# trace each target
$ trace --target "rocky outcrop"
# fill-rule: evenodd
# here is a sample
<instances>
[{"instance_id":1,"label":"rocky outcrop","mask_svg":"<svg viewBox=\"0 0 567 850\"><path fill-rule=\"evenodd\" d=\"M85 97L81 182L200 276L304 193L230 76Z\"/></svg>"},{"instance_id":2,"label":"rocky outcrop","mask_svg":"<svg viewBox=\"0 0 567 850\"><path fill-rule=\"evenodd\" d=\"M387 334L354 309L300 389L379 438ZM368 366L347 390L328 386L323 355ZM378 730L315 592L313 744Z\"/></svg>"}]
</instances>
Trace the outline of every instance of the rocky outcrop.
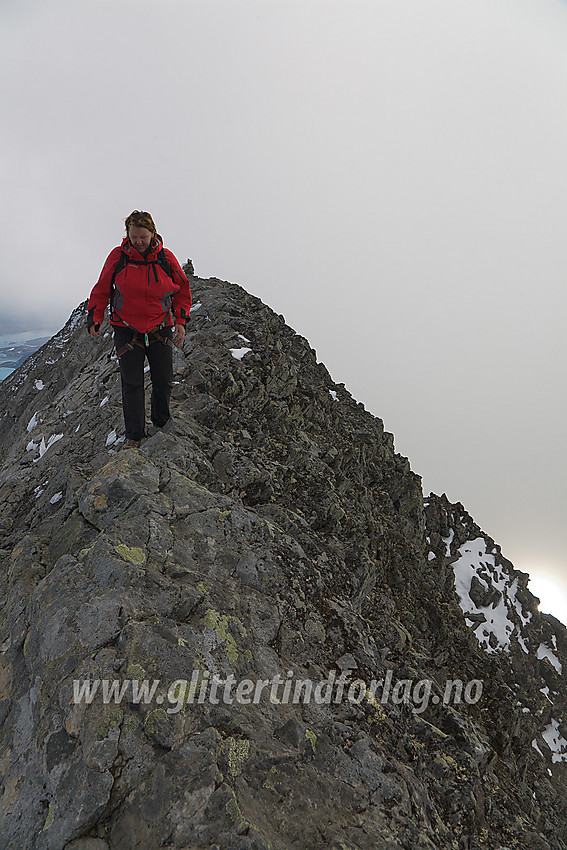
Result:
<instances>
[{"instance_id":1,"label":"rocky outcrop","mask_svg":"<svg viewBox=\"0 0 567 850\"><path fill-rule=\"evenodd\" d=\"M567 732L564 728L566 631L555 619L540 614L525 581L461 507L433 495L424 503L419 478L394 450L392 436L330 376L308 344L262 303L234 284L192 277L194 306L184 348L175 354L174 419L135 449L123 450L119 379L108 328L98 344L84 330L85 304L76 309L65 328L0 386L2 613L0 641L1 793L0 846L79 850L149 848L335 848L394 850L421 848L565 848Z\"/></svg>"}]
</instances>

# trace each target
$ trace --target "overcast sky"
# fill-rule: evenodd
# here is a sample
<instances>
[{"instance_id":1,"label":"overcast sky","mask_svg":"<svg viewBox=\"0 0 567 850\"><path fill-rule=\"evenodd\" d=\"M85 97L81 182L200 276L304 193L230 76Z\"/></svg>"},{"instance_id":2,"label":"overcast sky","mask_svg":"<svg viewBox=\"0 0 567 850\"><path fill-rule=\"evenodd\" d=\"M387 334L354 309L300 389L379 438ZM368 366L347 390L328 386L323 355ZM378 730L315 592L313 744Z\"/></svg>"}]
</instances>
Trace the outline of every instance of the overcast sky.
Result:
<instances>
[{"instance_id":1,"label":"overcast sky","mask_svg":"<svg viewBox=\"0 0 567 850\"><path fill-rule=\"evenodd\" d=\"M561 0L160 0L3 0L0 9L0 79L2 119L0 317L26 315L33 327L60 328L73 308L89 294L107 254L122 239L124 218L134 208L150 210L166 244L183 261L191 256L198 274L232 280L260 297L308 339L330 371L394 433L397 450L408 456L425 487L462 503L519 569L567 583L565 329L566 312L567 114L567 3Z\"/></svg>"}]
</instances>

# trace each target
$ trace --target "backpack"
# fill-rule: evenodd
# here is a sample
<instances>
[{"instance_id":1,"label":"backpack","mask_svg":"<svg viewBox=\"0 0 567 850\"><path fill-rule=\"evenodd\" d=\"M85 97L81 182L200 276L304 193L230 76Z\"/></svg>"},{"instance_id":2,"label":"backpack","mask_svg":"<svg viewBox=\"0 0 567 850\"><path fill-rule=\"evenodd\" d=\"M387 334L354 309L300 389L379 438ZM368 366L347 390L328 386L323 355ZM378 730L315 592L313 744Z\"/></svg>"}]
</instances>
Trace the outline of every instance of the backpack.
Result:
<instances>
[{"instance_id":1,"label":"backpack","mask_svg":"<svg viewBox=\"0 0 567 850\"><path fill-rule=\"evenodd\" d=\"M166 256L163 246L158 253L156 260L148 262L152 265L156 282L158 279L156 268L156 264L160 265L167 275L173 279L173 272L170 264ZM144 260L135 260L128 258L123 250L113 272L111 283L111 294L114 287L115 279L119 272L123 270L127 264L131 263L141 265L147 265L148 261Z\"/></svg>"},{"instance_id":2,"label":"backpack","mask_svg":"<svg viewBox=\"0 0 567 850\"><path fill-rule=\"evenodd\" d=\"M131 263L139 265L151 265L154 273L155 281L158 281L156 265L160 265L167 275L173 280L173 272L170 264L166 256L163 246L158 253L155 261L138 260L134 260L130 258L122 251L119 259L114 269L111 280L110 299L110 308L111 316L114 311L114 306L116 290L115 281L118 274L124 269L126 265Z\"/></svg>"}]
</instances>

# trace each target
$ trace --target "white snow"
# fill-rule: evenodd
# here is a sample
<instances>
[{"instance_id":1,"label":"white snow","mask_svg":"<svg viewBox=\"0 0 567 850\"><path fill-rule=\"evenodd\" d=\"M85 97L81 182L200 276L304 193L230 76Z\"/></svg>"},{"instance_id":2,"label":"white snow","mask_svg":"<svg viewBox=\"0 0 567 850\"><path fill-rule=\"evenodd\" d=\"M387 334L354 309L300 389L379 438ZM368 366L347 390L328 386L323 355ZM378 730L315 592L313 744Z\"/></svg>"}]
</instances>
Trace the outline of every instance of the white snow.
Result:
<instances>
[{"instance_id":1,"label":"white snow","mask_svg":"<svg viewBox=\"0 0 567 850\"><path fill-rule=\"evenodd\" d=\"M42 437L41 443L39 446L39 457L34 459L34 463L40 460L47 451L53 445L58 441L63 438L64 434L57 434L49 437L47 444L44 437Z\"/></svg>"},{"instance_id":2,"label":"white snow","mask_svg":"<svg viewBox=\"0 0 567 850\"><path fill-rule=\"evenodd\" d=\"M248 353L253 349L246 347L238 348L229 349L231 354L235 359L240 360Z\"/></svg>"},{"instance_id":3,"label":"white snow","mask_svg":"<svg viewBox=\"0 0 567 850\"><path fill-rule=\"evenodd\" d=\"M108 434L105 445L107 447L112 445L116 443L117 441L117 437L116 430L114 429Z\"/></svg>"},{"instance_id":4,"label":"white snow","mask_svg":"<svg viewBox=\"0 0 567 850\"><path fill-rule=\"evenodd\" d=\"M330 394L334 401L338 401L338 399L337 392L333 390L329 390L329 394Z\"/></svg>"},{"instance_id":5,"label":"white snow","mask_svg":"<svg viewBox=\"0 0 567 850\"><path fill-rule=\"evenodd\" d=\"M442 539L446 546L446 556L449 557L451 556L451 544L454 538L454 530L450 529L448 537Z\"/></svg>"},{"instance_id":6,"label":"white snow","mask_svg":"<svg viewBox=\"0 0 567 850\"><path fill-rule=\"evenodd\" d=\"M567 761L567 740L561 736L559 729L559 725L558 721L552 718L550 723L543 732L542 736L552 752L552 762L555 763L563 761Z\"/></svg>"},{"instance_id":7,"label":"white snow","mask_svg":"<svg viewBox=\"0 0 567 850\"><path fill-rule=\"evenodd\" d=\"M44 389L44 385L42 380L38 379L39 380L36 380L34 385L37 390L40 390Z\"/></svg>"},{"instance_id":8,"label":"white snow","mask_svg":"<svg viewBox=\"0 0 567 850\"><path fill-rule=\"evenodd\" d=\"M561 676L562 673L562 666L559 660L545 643L541 643L537 650L537 658L540 659L547 658L555 669Z\"/></svg>"},{"instance_id":9,"label":"white snow","mask_svg":"<svg viewBox=\"0 0 567 850\"><path fill-rule=\"evenodd\" d=\"M35 412L31 419L30 420L27 426L27 432L29 433L35 426L38 422L39 421L38 416L38 412Z\"/></svg>"},{"instance_id":10,"label":"white snow","mask_svg":"<svg viewBox=\"0 0 567 850\"><path fill-rule=\"evenodd\" d=\"M26 445L26 451L32 451L38 448L39 447L39 443L35 443L33 439Z\"/></svg>"},{"instance_id":11,"label":"white snow","mask_svg":"<svg viewBox=\"0 0 567 850\"><path fill-rule=\"evenodd\" d=\"M55 504L59 501L60 501L63 495L62 492L57 492L59 493L54 494L49 501L50 501L50 504Z\"/></svg>"},{"instance_id":12,"label":"white snow","mask_svg":"<svg viewBox=\"0 0 567 850\"><path fill-rule=\"evenodd\" d=\"M455 575L455 586L463 613L468 614L484 614L485 621L478 624L473 629L481 647L490 653L501 650L510 651L510 638L515 632L518 639L521 635L514 621L509 618L509 614L514 608L524 625L530 620L531 615L524 616L520 604L516 598L518 587L517 579L512 580L495 564L495 556L487 552L485 539L480 537L463 544L459 549L460 559L452 565ZM485 607L478 607L470 597L471 583L474 576L487 591L494 586L500 593L498 602ZM525 644L521 647L526 651Z\"/></svg>"},{"instance_id":13,"label":"white snow","mask_svg":"<svg viewBox=\"0 0 567 850\"><path fill-rule=\"evenodd\" d=\"M191 308L191 312L193 312L201 308L202 305L201 302L197 302L194 304L192 304Z\"/></svg>"},{"instance_id":14,"label":"white snow","mask_svg":"<svg viewBox=\"0 0 567 850\"><path fill-rule=\"evenodd\" d=\"M432 551L430 551L428 555L428 561L434 560L436 556L434 552Z\"/></svg>"},{"instance_id":15,"label":"white snow","mask_svg":"<svg viewBox=\"0 0 567 850\"><path fill-rule=\"evenodd\" d=\"M244 336L242 334L238 334L238 337L243 340L245 344L249 345L250 344L250 340L249 340Z\"/></svg>"},{"instance_id":16,"label":"white snow","mask_svg":"<svg viewBox=\"0 0 567 850\"><path fill-rule=\"evenodd\" d=\"M552 705L554 704L549 695L549 688L550 687L546 686L545 687L540 689L540 691Z\"/></svg>"},{"instance_id":17,"label":"white snow","mask_svg":"<svg viewBox=\"0 0 567 850\"><path fill-rule=\"evenodd\" d=\"M144 373L146 373L150 371L150 366L148 365L146 365L144 369Z\"/></svg>"},{"instance_id":18,"label":"white snow","mask_svg":"<svg viewBox=\"0 0 567 850\"><path fill-rule=\"evenodd\" d=\"M109 397L107 395L101 402L99 406L101 407L105 406L108 402L109 401Z\"/></svg>"},{"instance_id":19,"label":"white snow","mask_svg":"<svg viewBox=\"0 0 567 850\"><path fill-rule=\"evenodd\" d=\"M544 758L545 758L544 754L541 751L538 745L537 744L537 740L535 739L533 739L532 743L532 747Z\"/></svg>"}]
</instances>

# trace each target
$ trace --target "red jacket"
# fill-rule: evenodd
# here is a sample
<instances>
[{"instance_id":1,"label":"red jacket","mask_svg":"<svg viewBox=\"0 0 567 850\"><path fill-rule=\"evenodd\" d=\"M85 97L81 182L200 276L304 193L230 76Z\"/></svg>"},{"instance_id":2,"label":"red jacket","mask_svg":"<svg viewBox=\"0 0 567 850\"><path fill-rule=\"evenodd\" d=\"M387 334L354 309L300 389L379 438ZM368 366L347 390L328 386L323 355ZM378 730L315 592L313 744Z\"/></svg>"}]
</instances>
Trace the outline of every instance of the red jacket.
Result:
<instances>
[{"instance_id":1,"label":"red jacket","mask_svg":"<svg viewBox=\"0 0 567 850\"><path fill-rule=\"evenodd\" d=\"M128 326L145 333L161 325L184 324L189 315L191 304L191 296L189 282L174 254L167 249L163 249L173 273L173 279L165 272L156 257L163 246L160 236L156 245L144 257L133 247L126 236L120 246L113 249L106 260L98 281L93 288L88 303L88 327L95 323L101 324L111 296L112 276L122 253L126 255L125 259L137 262L128 262L117 274L114 283L114 293L110 319L113 325Z\"/></svg>"}]
</instances>

